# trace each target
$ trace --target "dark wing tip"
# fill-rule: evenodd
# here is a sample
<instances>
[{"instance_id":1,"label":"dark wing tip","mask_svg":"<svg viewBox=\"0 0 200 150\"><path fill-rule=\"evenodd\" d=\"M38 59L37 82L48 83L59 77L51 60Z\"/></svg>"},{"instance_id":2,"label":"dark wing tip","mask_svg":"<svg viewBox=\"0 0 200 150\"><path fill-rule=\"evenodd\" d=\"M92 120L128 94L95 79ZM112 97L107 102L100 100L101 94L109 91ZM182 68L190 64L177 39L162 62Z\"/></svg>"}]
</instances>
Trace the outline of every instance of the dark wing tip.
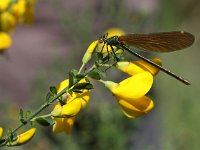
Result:
<instances>
[{"instance_id":1,"label":"dark wing tip","mask_svg":"<svg viewBox=\"0 0 200 150\"><path fill-rule=\"evenodd\" d=\"M179 32L187 39L191 46L193 44L195 40L195 36L192 34L188 32L182 31Z\"/></svg>"}]
</instances>

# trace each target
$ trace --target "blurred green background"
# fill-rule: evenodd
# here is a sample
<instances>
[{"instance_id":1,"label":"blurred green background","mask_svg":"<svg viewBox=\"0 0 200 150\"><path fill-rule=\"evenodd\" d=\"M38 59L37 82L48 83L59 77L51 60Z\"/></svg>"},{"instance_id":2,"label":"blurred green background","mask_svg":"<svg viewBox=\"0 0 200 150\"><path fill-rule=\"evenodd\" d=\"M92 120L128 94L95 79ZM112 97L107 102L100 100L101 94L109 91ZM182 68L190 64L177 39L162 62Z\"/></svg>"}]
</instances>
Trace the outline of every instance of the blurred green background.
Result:
<instances>
[{"instance_id":1,"label":"blurred green background","mask_svg":"<svg viewBox=\"0 0 200 150\"><path fill-rule=\"evenodd\" d=\"M147 115L141 118L135 119L127 119L121 112L113 96L99 83L94 83L95 88L92 92L91 103L80 114L77 119L75 126L71 135L60 134L54 135L50 132L51 128L38 127L38 131L34 139L26 145L14 148L17 150L51 150L58 150L62 149L79 150L94 149L105 150L109 149L120 150L124 149L147 150L200 150L200 121L199 117L200 111L199 107L200 103L200 83L199 76L200 72L199 67L200 63L199 54L200 42L199 40L200 34L199 30L200 0L123 0L100 0L94 1L90 0L86 1L81 0L73 1L38 0L36 6L35 23L31 26L19 26L13 36L13 44L7 53L7 57L0 57L0 80L1 110L0 125L4 127L15 127L18 122L17 113L21 107L33 110L37 108L44 100L49 86L56 85L63 80L68 77L68 71L73 68L78 69L81 64L81 59L89 44L94 40L98 39L103 32L110 27L119 27L128 33L155 32L163 31L184 30L193 33L196 39L194 45L186 50L163 54L150 53L148 57L157 57L162 59L163 65L179 75L183 76L190 80L193 85L187 86L177 81L164 73L160 72L155 79L154 86L151 96L155 103L155 108ZM112 79L117 81L122 78L122 74L113 74L111 71ZM2 148L6 150L12 148Z\"/></svg>"}]
</instances>

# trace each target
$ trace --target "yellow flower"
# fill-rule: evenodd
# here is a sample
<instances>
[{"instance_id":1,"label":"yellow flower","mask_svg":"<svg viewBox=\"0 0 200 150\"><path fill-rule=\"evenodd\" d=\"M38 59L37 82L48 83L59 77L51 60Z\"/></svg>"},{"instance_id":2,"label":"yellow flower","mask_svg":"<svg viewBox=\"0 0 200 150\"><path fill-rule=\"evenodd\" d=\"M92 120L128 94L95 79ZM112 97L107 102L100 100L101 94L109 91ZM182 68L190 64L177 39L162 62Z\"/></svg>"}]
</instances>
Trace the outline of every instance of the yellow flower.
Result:
<instances>
[{"instance_id":1,"label":"yellow flower","mask_svg":"<svg viewBox=\"0 0 200 150\"><path fill-rule=\"evenodd\" d=\"M16 140L10 143L8 143L8 146L19 146L24 144L31 140L35 134L36 130L36 128L31 128L31 129L19 135L18 135Z\"/></svg>"},{"instance_id":2,"label":"yellow flower","mask_svg":"<svg viewBox=\"0 0 200 150\"><path fill-rule=\"evenodd\" d=\"M1 32L0 33L0 52L4 52L4 50L10 47L12 42L10 37L7 33Z\"/></svg>"},{"instance_id":3,"label":"yellow flower","mask_svg":"<svg viewBox=\"0 0 200 150\"><path fill-rule=\"evenodd\" d=\"M120 69L119 70L124 72L130 75L135 75L137 73L145 71L149 71L154 77L159 71L159 69L146 62L142 60L138 60L140 61L123 62L117 62L116 64L116 68ZM159 65L161 65L161 60L156 58L155 58L151 60L153 61L153 62Z\"/></svg>"},{"instance_id":4,"label":"yellow flower","mask_svg":"<svg viewBox=\"0 0 200 150\"><path fill-rule=\"evenodd\" d=\"M4 128L0 127L0 141L3 136L3 129Z\"/></svg>"},{"instance_id":5,"label":"yellow flower","mask_svg":"<svg viewBox=\"0 0 200 150\"><path fill-rule=\"evenodd\" d=\"M53 126L53 132L55 133L59 133L64 131L65 133L69 134L71 131L72 130L75 119L75 117L71 117L59 118L53 117L53 118L55 122L55 124ZM61 109L62 111L62 107L59 102L55 107L54 110L56 110Z\"/></svg>"},{"instance_id":6,"label":"yellow flower","mask_svg":"<svg viewBox=\"0 0 200 150\"><path fill-rule=\"evenodd\" d=\"M14 29L16 25L16 21L13 15L7 12L2 12L4 13L0 14L0 26L2 31L8 32L12 32Z\"/></svg>"},{"instance_id":7,"label":"yellow flower","mask_svg":"<svg viewBox=\"0 0 200 150\"><path fill-rule=\"evenodd\" d=\"M67 104L74 102L72 101L79 101L81 105L81 109L85 107L89 101L90 99L90 90L82 90L81 89L82 93L77 93L73 92L72 95L69 94L68 93L67 98L66 100ZM69 80L67 79L63 81L58 85L57 90L58 94L59 93L65 88L69 85ZM86 80L85 78L80 81L79 82L79 83L83 83L87 81Z\"/></svg>"},{"instance_id":8,"label":"yellow flower","mask_svg":"<svg viewBox=\"0 0 200 150\"><path fill-rule=\"evenodd\" d=\"M54 109L51 113L55 122L54 126L53 127L53 131L54 133L58 133L63 131L66 133L70 133L73 126L75 120L75 116L86 106L90 99L90 91L88 90L82 90L81 89L82 93L72 93L72 95L69 94L65 95L65 98L66 104L63 105L63 106L59 103L56 105ZM57 92L59 93L70 84L68 79L63 81L58 85ZM83 79L78 83L82 83L87 82L85 81L87 80Z\"/></svg>"},{"instance_id":9,"label":"yellow flower","mask_svg":"<svg viewBox=\"0 0 200 150\"><path fill-rule=\"evenodd\" d=\"M30 1L26 1L26 8L24 14L24 23L27 24L32 24L34 18L34 14L35 8L34 9L35 5L35 0L28 0Z\"/></svg>"},{"instance_id":10,"label":"yellow flower","mask_svg":"<svg viewBox=\"0 0 200 150\"><path fill-rule=\"evenodd\" d=\"M0 0L0 12L2 12L8 7L10 0Z\"/></svg>"},{"instance_id":11,"label":"yellow flower","mask_svg":"<svg viewBox=\"0 0 200 150\"><path fill-rule=\"evenodd\" d=\"M130 118L134 118L145 114L153 108L153 101L149 98L144 95L150 90L150 89L153 83L153 78L152 74L147 71L142 71L144 72L140 72L126 79L119 83L117 83L110 81L103 81L103 82L107 88L111 91L116 98L123 112L126 116Z\"/></svg>"},{"instance_id":12,"label":"yellow flower","mask_svg":"<svg viewBox=\"0 0 200 150\"><path fill-rule=\"evenodd\" d=\"M23 16L25 12L26 2L25 0L18 0L18 2L14 3L11 8L11 11L13 15L16 19L17 21L22 22L23 20Z\"/></svg>"},{"instance_id":13,"label":"yellow flower","mask_svg":"<svg viewBox=\"0 0 200 150\"><path fill-rule=\"evenodd\" d=\"M123 30L119 28L113 27L114 28L110 28L104 33L108 33L108 37L106 38L109 38L115 36L119 36L125 34ZM102 53L107 53L107 49L105 45L103 49L102 49L103 43L99 43L98 46L98 50L101 51L102 50ZM124 51L121 50L119 50L115 53L121 53ZM108 46L108 52L112 51L111 50L110 46L109 48ZM115 48L114 45L113 48Z\"/></svg>"}]
</instances>

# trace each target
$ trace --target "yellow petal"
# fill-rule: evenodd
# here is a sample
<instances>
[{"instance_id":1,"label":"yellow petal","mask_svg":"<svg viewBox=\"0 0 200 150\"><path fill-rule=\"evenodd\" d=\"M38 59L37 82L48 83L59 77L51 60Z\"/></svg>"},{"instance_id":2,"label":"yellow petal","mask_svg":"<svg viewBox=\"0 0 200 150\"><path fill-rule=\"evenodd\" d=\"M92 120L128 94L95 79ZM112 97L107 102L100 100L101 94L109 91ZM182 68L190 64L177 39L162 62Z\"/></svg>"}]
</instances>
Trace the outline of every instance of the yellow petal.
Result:
<instances>
[{"instance_id":1,"label":"yellow petal","mask_svg":"<svg viewBox=\"0 0 200 150\"><path fill-rule=\"evenodd\" d=\"M6 49L10 47L12 42L10 37L7 33L1 32L0 33L0 52L2 52Z\"/></svg>"},{"instance_id":2,"label":"yellow petal","mask_svg":"<svg viewBox=\"0 0 200 150\"><path fill-rule=\"evenodd\" d=\"M0 141L3 136L3 129L4 128L0 127Z\"/></svg>"},{"instance_id":3,"label":"yellow petal","mask_svg":"<svg viewBox=\"0 0 200 150\"><path fill-rule=\"evenodd\" d=\"M159 71L160 70L150 64L142 60L138 60L140 61L124 62L118 62L116 65L117 68L122 71L126 73L131 75L135 75L136 74L144 71L148 71L153 75L155 76ZM159 65L161 65L161 60L156 58L155 58L153 59L152 60L152 61Z\"/></svg>"},{"instance_id":4,"label":"yellow petal","mask_svg":"<svg viewBox=\"0 0 200 150\"><path fill-rule=\"evenodd\" d=\"M108 29L108 31L107 29L105 33L108 33L108 38L118 35L117 36L123 35L126 33L121 29L116 27L112 27Z\"/></svg>"},{"instance_id":5,"label":"yellow petal","mask_svg":"<svg viewBox=\"0 0 200 150\"><path fill-rule=\"evenodd\" d=\"M153 101L149 98L145 96L141 98L136 100L133 99L132 101L130 100L118 99L118 102L121 107L123 112L127 117L132 118L138 117L147 113L152 109L154 105Z\"/></svg>"},{"instance_id":6,"label":"yellow petal","mask_svg":"<svg viewBox=\"0 0 200 150\"><path fill-rule=\"evenodd\" d=\"M125 101L130 104L132 105L140 111L146 112L152 109L154 105L153 101L148 97L146 96L144 96L138 99L132 99L134 98L130 99L121 99L120 97L116 97L118 101Z\"/></svg>"},{"instance_id":7,"label":"yellow petal","mask_svg":"<svg viewBox=\"0 0 200 150\"><path fill-rule=\"evenodd\" d=\"M78 95L77 96L77 97L81 103L81 109L85 108L85 107L88 103L90 99L90 91L88 90L83 90L83 93L81 93Z\"/></svg>"},{"instance_id":8,"label":"yellow petal","mask_svg":"<svg viewBox=\"0 0 200 150\"><path fill-rule=\"evenodd\" d=\"M71 131L73 127L75 119L75 117L71 117L69 118L64 118L63 123L64 130L66 134L72 133L71 132Z\"/></svg>"},{"instance_id":9,"label":"yellow petal","mask_svg":"<svg viewBox=\"0 0 200 150\"><path fill-rule=\"evenodd\" d=\"M53 126L53 132L55 133L59 133L63 131L64 129L63 124L64 118L55 118L54 116L53 120L54 118L55 124Z\"/></svg>"},{"instance_id":10,"label":"yellow petal","mask_svg":"<svg viewBox=\"0 0 200 150\"><path fill-rule=\"evenodd\" d=\"M146 94L150 89L153 83L153 78L152 74L146 71L144 71L126 79L119 83L119 86L111 90L112 93L117 96L122 98L123 99L127 99L131 98L136 99L140 98Z\"/></svg>"},{"instance_id":11,"label":"yellow petal","mask_svg":"<svg viewBox=\"0 0 200 150\"><path fill-rule=\"evenodd\" d=\"M122 100L118 101L118 102L121 107L122 111L127 117L131 118L135 118L141 116L145 114L145 112L142 112L137 109L137 108L126 101L125 100Z\"/></svg>"},{"instance_id":12,"label":"yellow petal","mask_svg":"<svg viewBox=\"0 0 200 150\"><path fill-rule=\"evenodd\" d=\"M35 134L36 130L36 128L33 128L17 136L17 140L11 143L8 144L12 144L8 146L19 146L24 144L31 140Z\"/></svg>"},{"instance_id":13,"label":"yellow petal","mask_svg":"<svg viewBox=\"0 0 200 150\"><path fill-rule=\"evenodd\" d=\"M59 93L66 88L69 84L69 80L67 79L63 81L57 86L57 93Z\"/></svg>"},{"instance_id":14,"label":"yellow petal","mask_svg":"<svg viewBox=\"0 0 200 150\"><path fill-rule=\"evenodd\" d=\"M67 104L62 106L62 111L61 116L74 116L78 114L81 109L81 103L80 99L76 99L74 100L69 103L67 103Z\"/></svg>"},{"instance_id":15,"label":"yellow petal","mask_svg":"<svg viewBox=\"0 0 200 150\"><path fill-rule=\"evenodd\" d=\"M73 127L74 122L75 118L76 117L71 117L69 118L55 118L55 124L53 126L53 132L56 133L64 132L68 134L70 133Z\"/></svg>"}]
</instances>

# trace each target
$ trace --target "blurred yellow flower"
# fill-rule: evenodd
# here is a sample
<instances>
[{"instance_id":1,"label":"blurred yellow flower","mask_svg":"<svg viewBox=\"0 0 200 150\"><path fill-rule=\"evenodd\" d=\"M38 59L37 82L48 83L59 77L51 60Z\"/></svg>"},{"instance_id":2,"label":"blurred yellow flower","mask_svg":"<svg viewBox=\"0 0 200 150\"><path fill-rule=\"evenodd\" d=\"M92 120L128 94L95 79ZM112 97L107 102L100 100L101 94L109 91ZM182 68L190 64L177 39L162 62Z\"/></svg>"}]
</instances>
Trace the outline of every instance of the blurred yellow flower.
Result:
<instances>
[{"instance_id":1,"label":"blurred yellow flower","mask_svg":"<svg viewBox=\"0 0 200 150\"><path fill-rule=\"evenodd\" d=\"M34 19L35 5L35 0L30 0L26 1L26 8L24 14L24 23L27 24L32 24Z\"/></svg>"},{"instance_id":2,"label":"blurred yellow flower","mask_svg":"<svg viewBox=\"0 0 200 150\"><path fill-rule=\"evenodd\" d=\"M107 88L111 91L116 98L123 112L126 116L130 118L134 118L145 114L152 109L154 105L152 100L144 95L150 90L150 89L153 83L153 78L152 74L147 71L142 71L144 72L139 72L136 74L124 80L119 83L117 83L110 81L103 81L103 82Z\"/></svg>"},{"instance_id":3,"label":"blurred yellow flower","mask_svg":"<svg viewBox=\"0 0 200 150\"><path fill-rule=\"evenodd\" d=\"M0 14L0 23L1 31L10 32L12 32L14 29L16 25L16 21L13 15L8 12L4 12Z\"/></svg>"},{"instance_id":4,"label":"blurred yellow flower","mask_svg":"<svg viewBox=\"0 0 200 150\"><path fill-rule=\"evenodd\" d=\"M3 136L3 129L4 128L0 127L0 141Z\"/></svg>"},{"instance_id":5,"label":"blurred yellow flower","mask_svg":"<svg viewBox=\"0 0 200 150\"><path fill-rule=\"evenodd\" d=\"M125 33L122 29L114 27L110 28L104 33L108 33L107 39L108 38L115 36L119 36L125 34ZM102 53L107 53L107 51L110 52L111 50L110 46L109 48L108 46L108 51L105 45L103 48L104 49L102 49L103 43L99 43L98 46L98 50L101 51L102 50ZM117 50L116 54L117 53L121 53L124 51L120 50ZM113 48L115 48L114 45Z\"/></svg>"},{"instance_id":6,"label":"blurred yellow flower","mask_svg":"<svg viewBox=\"0 0 200 150\"><path fill-rule=\"evenodd\" d=\"M0 0L0 12L6 11L4 10L7 9L8 6L10 2L10 0Z\"/></svg>"},{"instance_id":7,"label":"blurred yellow flower","mask_svg":"<svg viewBox=\"0 0 200 150\"><path fill-rule=\"evenodd\" d=\"M10 37L7 33L1 32L0 33L0 52L2 52L6 49L10 47L12 42Z\"/></svg>"},{"instance_id":8,"label":"blurred yellow flower","mask_svg":"<svg viewBox=\"0 0 200 150\"><path fill-rule=\"evenodd\" d=\"M62 105L59 103L56 105L54 109L51 113L55 122L54 126L53 127L53 131L54 133L58 133L63 131L67 133L70 133L74 123L75 117L81 110L82 109L86 106L90 99L90 91L88 90L82 90L81 89L82 93L77 93L73 92L71 96L70 94L65 95L65 100L66 104ZM69 85L69 81L68 79L61 82L58 87L57 90L58 94L60 92ZM82 83L87 82L85 81L87 80L83 79L78 83Z\"/></svg>"},{"instance_id":9,"label":"blurred yellow flower","mask_svg":"<svg viewBox=\"0 0 200 150\"><path fill-rule=\"evenodd\" d=\"M149 71L154 77L159 71L159 69L146 62L142 60L138 60L140 61L123 62L123 61L121 62L117 62L116 64L116 68L120 69L119 70L124 72L130 75L135 75L137 73L145 71ZM161 60L156 58L155 58L151 60L153 61L153 62L159 65L161 65Z\"/></svg>"},{"instance_id":10,"label":"blurred yellow flower","mask_svg":"<svg viewBox=\"0 0 200 150\"><path fill-rule=\"evenodd\" d=\"M26 7L25 9L26 5L26 0L18 0L18 2L14 3L11 8L11 11L13 15L16 19L18 22L22 22L23 20L23 16L25 12Z\"/></svg>"}]
</instances>

